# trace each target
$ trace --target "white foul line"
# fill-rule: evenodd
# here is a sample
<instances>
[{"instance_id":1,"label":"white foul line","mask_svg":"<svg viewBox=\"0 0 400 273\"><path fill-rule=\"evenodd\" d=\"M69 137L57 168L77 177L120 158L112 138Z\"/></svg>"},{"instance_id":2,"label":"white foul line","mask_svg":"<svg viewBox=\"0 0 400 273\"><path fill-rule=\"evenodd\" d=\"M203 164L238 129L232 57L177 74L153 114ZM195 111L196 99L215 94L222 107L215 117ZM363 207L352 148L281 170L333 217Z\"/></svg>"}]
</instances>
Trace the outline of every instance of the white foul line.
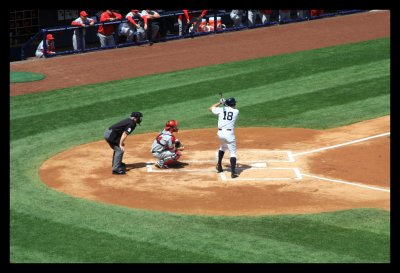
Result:
<instances>
[{"instance_id":1,"label":"white foul line","mask_svg":"<svg viewBox=\"0 0 400 273\"><path fill-rule=\"evenodd\" d=\"M309 175L303 173L302 175L305 176L316 178L322 180L338 183L346 184L360 187L365 188L382 191L389 192L391 191L389 190L377 187L367 186L362 184L350 182L343 181L331 179Z\"/></svg>"},{"instance_id":2,"label":"white foul line","mask_svg":"<svg viewBox=\"0 0 400 273\"><path fill-rule=\"evenodd\" d=\"M296 180L301 180L302 178L302 176L300 172L299 168L293 168L296 175L296 179L295 177Z\"/></svg>"},{"instance_id":3,"label":"white foul line","mask_svg":"<svg viewBox=\"0 0 400 273\"><path fill-rule=\"evenodd\" d=\"M351 144L368 140L374 138L390 135L390 132L386 132L388 133L385 133L377 135L364 138L340 144L326 147L313 150L305 152L295 154L292 156L298 156L312 153L317 152L324 150L335 148Z\"/></svg>"}]
</instances>

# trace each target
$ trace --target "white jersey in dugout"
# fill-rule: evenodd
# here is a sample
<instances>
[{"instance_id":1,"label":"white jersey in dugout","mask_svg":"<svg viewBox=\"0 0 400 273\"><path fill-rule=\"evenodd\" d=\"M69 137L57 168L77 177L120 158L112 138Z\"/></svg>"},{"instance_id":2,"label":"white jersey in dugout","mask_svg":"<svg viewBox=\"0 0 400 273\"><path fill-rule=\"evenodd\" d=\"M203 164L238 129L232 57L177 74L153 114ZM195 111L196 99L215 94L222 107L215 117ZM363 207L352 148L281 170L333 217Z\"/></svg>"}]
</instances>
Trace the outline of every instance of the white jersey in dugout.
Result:
<instances>
[{"instance_id":1,"label":"white jersey in dugout","mask_svg":"<svg viewBox=\"0 0 400 273\"><path fill-rule=\"evenodd\" d=\"M235 123L238 117L239 111L240 110L227 106L223 106L225 107L215 107L211 110L214 114L218 115L218 128L221 129L229 129L233 130L235 126Z\"/></svg>"}]
</instances>

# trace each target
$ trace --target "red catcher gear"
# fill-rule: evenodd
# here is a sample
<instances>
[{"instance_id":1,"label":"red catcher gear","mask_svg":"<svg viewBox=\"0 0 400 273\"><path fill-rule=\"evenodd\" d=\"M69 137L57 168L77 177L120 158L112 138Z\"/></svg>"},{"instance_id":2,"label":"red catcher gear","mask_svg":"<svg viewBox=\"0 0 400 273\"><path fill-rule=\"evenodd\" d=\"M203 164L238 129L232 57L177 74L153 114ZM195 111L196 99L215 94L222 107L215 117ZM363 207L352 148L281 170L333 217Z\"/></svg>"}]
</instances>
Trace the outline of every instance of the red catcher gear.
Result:
<instances>
[{"instance_id":1,"label":"red catcher gear","mask_svg":"<svg viewBox=\"0 0 400 273\"><path fill-rule=\"evenodd\" d=\"M173 120L169 120L166 124L165 130L170 130L171 128L171 132L178 132L179 128L178 130L178 121Z\"/></svg>"}]
</instances>

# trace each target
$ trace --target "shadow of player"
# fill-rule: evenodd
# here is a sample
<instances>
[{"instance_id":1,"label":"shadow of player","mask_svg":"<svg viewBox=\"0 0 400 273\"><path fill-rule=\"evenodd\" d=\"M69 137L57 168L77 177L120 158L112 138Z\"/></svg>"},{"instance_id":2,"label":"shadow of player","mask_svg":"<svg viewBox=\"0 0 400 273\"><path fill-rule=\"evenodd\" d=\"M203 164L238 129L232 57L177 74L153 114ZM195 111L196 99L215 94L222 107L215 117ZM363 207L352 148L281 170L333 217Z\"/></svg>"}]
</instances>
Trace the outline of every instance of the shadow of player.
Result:
<instances>
[{"instance_id":1,"label":"shadow of player","mask_svg":"<svg viewBox=\"0 0 400 273\"><path fill-rule=\"evenodd\" d=\"M240 175L244 170L247 170L252 168L252 166L251 165L243 164L238 164L236 168L236 173ZM228 168L229 172L230 170L230 165Z\"/></svg>"},{"instance_id":2,"label":"shadow of player","mask_svg":"<svg viewBox=\"0 0 400 273\"><path fill-rule=\"evenodd\" d=\"M190 164L187 163L178 161L172 164L168 164L168 167L171 169L179 169L184 168Z\"/></svg>"},{"instance_id":3,"label":"shadow of player","mask_svg":"<svg viewBox=\"0 0 400 273\"><path fill-rule=\"evenodd\" d=\"M147 166L146 162L138 162L140 163L136 163L126 164L126 171L128 171L132 169L146 168L145 167Z\"/></svg>"}]
</instances>

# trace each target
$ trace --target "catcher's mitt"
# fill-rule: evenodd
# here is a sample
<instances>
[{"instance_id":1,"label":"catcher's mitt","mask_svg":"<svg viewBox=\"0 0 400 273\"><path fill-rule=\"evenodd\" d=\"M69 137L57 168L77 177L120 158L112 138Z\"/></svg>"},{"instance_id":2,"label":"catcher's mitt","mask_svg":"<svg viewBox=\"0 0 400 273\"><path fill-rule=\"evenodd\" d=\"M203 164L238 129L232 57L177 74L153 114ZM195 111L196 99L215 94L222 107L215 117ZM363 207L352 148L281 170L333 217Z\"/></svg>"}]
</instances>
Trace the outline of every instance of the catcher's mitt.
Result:
<instances>
[{"instance_id":1,"label":"catcher's mitt","mask_svg":"<svg viewBox=\"0 0 400 273\"><path fill-rule=\"evenodd\" d=\"M184 147L182 143L178 140L175 141L175 146L176 150L182 151L183 149L184 151Z\"/></svg>"}]
</instances>

